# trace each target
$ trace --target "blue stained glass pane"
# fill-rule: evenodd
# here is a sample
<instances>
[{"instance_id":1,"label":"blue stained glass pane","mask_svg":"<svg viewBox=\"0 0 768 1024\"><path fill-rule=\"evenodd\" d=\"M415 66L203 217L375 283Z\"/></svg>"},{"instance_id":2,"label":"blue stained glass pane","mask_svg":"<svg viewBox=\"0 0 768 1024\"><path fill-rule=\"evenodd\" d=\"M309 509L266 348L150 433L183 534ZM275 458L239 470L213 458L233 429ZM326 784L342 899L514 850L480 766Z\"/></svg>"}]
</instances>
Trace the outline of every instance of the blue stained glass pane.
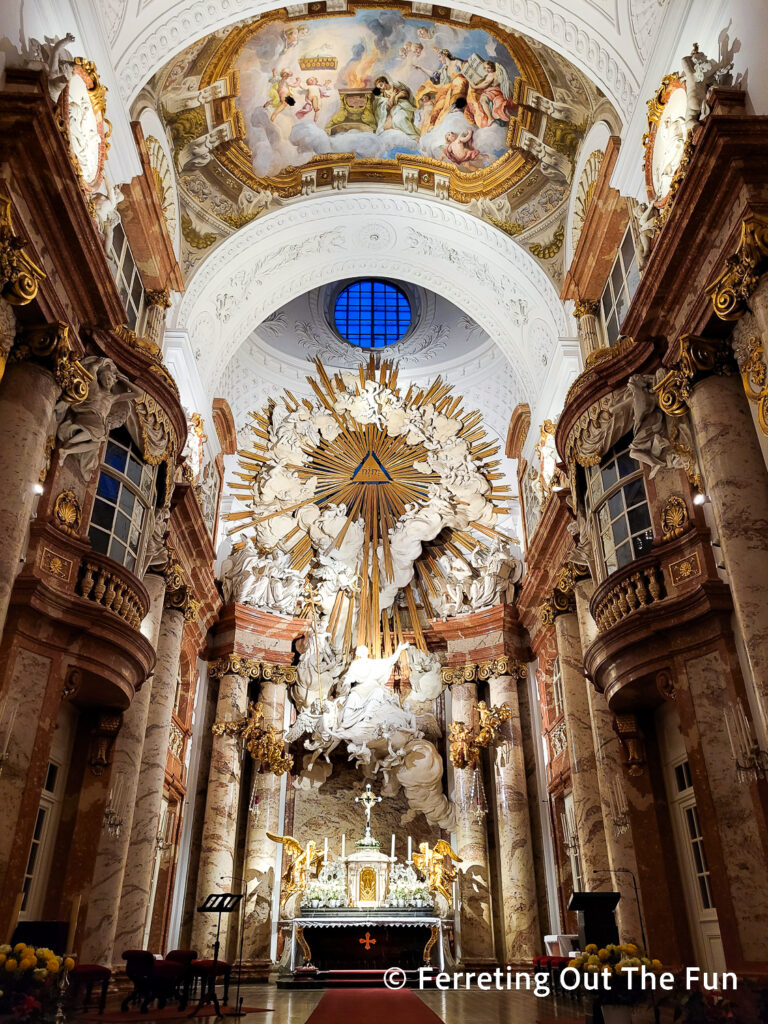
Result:
<instances>
[{"instance_id":1,"label":"blue stained glass pane","mask_svg":"<svg viewBox=\"0 0 768 1024\"><path fill-rule=\"evenodd\" d=\"M405 335L411 324L411 309L407 298L401 290L388 282L368 280L360 280L346 287L338 294L334 308L334 324L339 334L352 344L362 348L383 348L394 344Z\"/></svg>"},{"instance_id":2,"label":"blue stained glass pane","mask_svg":"<svg viewBox=\"0 0 768 1024\"><path fill-rule=\"evenodd\" d=\"M97 493L99 497L105 498L116 503L120 486L117 480L102 472L99 478Z\"/></svg>"}]
</instances>

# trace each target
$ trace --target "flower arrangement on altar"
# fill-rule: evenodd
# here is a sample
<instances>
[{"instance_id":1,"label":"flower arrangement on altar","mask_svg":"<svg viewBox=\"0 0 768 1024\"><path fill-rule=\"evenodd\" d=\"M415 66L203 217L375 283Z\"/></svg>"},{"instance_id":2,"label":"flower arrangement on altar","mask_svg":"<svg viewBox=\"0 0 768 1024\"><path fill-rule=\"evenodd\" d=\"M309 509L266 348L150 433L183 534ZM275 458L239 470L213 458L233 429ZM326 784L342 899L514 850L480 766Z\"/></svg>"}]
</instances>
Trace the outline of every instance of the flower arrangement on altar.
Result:
<instances>
[{"instance_id":1,"label":"flower arrangement on altar","mask_svg":"<svg viewBox=\"0 0 768 1024\"><path fill-rule=\"evenodd\" d=\"M412 907L432 907L432 899L427 886L418 879L412 867L404 864L395 864L390 871L389 884L386 901L386 906L399 908Z\"/></svg>"},{"instance_id":2,"label":"flower arrangement on altar","mask_svg":"<svg viewBox=\"0 0 768 1024\"><path fill-rule=\"evenodd\" d=\"M74 958L58 956L46 947L32 947L22 942L12 947L8 944L0 945L0 1017L10 1013L16 1020L40 1020L53 1013L66 985L67 972L74 967Z\"/></svg>"},{"instance_id":3,"label":"flower arrangement on altar","mask_svg":"<svg viewBox=\"0 0 768 1024\"><path fill-rule=\"evenodd\" d=\"M648 997L644 985L628 980L640 972L656 975L663 972L662 961L648 957L642 949L632 942L620 945L609 944L601 948L594 944L587 944L583 952L568 962L568 968L580 973L580 984L574 987L588 995L597 996L606 1018L608 1009L612 1006L627 1007L643 1001ZM570 983L567 988L574 990Z\"/></svg>"},{"instance_id":4,"label":"flower arrangement on altar","mask_svg":"<svg viewBox=\"0 0 768 1024\"><path fill-rule=\"evenodd\" d=\"M330 861L323 866L318 874L318 878L310 883L305 891L301 904L302 907L326 907L337 908L346 906L348 901L347 893L345 865L340 861Z\"/></svg>"}]
</instances>

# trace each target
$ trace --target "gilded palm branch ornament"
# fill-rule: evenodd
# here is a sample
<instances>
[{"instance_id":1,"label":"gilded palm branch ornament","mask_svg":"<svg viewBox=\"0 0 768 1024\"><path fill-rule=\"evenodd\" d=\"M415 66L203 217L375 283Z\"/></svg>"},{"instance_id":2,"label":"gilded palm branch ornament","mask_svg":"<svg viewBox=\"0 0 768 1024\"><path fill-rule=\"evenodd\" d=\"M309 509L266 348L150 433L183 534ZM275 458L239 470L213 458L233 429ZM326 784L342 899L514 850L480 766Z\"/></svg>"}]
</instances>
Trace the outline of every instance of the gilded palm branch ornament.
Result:
<instances>
[{"instance_id":1,"label":"gilded palm branch ornament","mask_svg":"<svg viewBox=\"0 0 768 1024\"><path fill-rule=\"evenodd\" d=\"M231 490L242 506L229 513L233 534L253 530L253 541L271 572L269 587L281 589L271 597L285 613L301 613L312 619L314 634L327 633L347 655L355 645L367 645L373 658L388 657L411 628L416 646L426 651L421 622L436 615L433 605L443 600L446 561L460 565L467 580L481 579L480 563L489 546L508 541L494 526L510 495L497 468L498 445L487 439L479 412L467 411L451 386L438 378L425 388L399 386L397 366L390 362L377 363L372 359L356 373L329 374L318 359L315 376L307 378L314 398L297 399L289 391L252 416L253 443L239 452L241 471ZM294 594L288 603L282 600L291 586Z\"/></svg>"}]
</instances>

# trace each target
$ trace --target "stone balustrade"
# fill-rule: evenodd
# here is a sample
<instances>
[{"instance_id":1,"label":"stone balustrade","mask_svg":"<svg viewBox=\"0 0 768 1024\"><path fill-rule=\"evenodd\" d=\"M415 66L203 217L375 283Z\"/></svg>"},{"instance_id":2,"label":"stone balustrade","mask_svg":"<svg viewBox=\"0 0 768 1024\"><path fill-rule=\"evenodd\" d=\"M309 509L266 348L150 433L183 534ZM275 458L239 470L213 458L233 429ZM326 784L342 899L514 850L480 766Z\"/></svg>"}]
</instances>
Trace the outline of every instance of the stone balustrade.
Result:
<instances>
[{"instance_id":1,"label":"stone balustrade","mask_svg":"<svg viewBox=\"0 0 768 1024\"><path fill-rule=\"evenodd\" d=\"M81 565L77 586L77 591L81 597L94 602L111 611L122 618L134 629L138 629L148 609L146 602L132 584L128 571L112 562L106 563L92 555L84 559Z\"/></svg>"},{"instance_id":2,"label":"stone balustrade","mask_svg":"<svg viewBox=\"0 0 768 1024\"><path fill-rule=\"evenodd\" d=\"M610 577L608 589L602 593L597 591L593 602L593 613L599 632L604 632L636 611L659 601L665 596L663 574L658 563L654 561L641 565L636 562Z\"/></svg>"}]
</instances>

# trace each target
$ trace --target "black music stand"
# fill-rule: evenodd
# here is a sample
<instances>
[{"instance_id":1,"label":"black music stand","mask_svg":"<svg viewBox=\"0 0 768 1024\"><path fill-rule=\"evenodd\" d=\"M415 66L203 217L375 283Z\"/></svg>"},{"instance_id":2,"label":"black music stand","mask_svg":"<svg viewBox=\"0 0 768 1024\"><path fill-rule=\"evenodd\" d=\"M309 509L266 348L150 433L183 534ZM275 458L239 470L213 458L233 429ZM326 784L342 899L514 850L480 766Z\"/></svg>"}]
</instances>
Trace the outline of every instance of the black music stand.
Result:
<instances>
[{"instance_id":1,"label":"black music stand","mask_svg":"<svg viewBox=\"0 0 768 1024\"><path fill-rule=\"evenodd\" d=\"M202 1007L213 1004L217 1018L222 1016L216 990L216 968L219 961L221 920L222 914L231 913L236 910L243 898L243 894L231 893L211 893L197 909L198 913L214 913L218 914L216 936L213 947L213 967L211 975L207 982L201 989L200 1001L188 1016L192 1017L196 1016Z\"/></svg>"}]
</instances>

